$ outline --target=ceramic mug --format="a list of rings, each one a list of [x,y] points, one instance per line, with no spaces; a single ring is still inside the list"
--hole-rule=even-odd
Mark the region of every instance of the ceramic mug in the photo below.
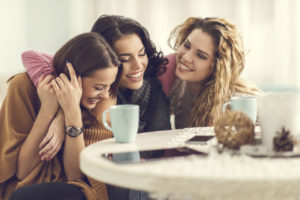
[[[256,97],[248,96],[250,97],[232,97],[230,101],[231,102],[228,102],[224,103],[223,108],[223,112],[227,111],[226,110],[227,105],[229,105],[231,106],[231,110],[240,111],[244,112],[252,121],[254,125],[256,123],[257,109],[257,102]]]
[[[300,134],[300,94],[289,92],[268,92],[258,96],[257,100],[258,108],[258,115],[259,121],[262,131],[262,144],[268,152],[273,152],[273,142],[274,138],[278,132],[282,131],[283,128],[291,134],[294,138],[299,138]]]
[[[126,104],[122,105],[117,105],[111,106],[109,110],[104,111],[102,115],[102,120],[104,125],[107,129],[111,130],[116,141],[116,142],[123,143],[127,143],[135,141],[137,133],[138,133],[139,119],[139,106],[137,105]],[[109,111],[110,115],[111,126],[107,123],[106,116]]]

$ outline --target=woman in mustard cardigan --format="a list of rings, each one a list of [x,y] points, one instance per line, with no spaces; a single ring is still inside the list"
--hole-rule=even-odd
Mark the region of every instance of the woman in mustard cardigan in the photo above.
[[[115,53],[100,35],[96,33],[85,33],[75,37],[65,44],[54,56],[53,64],[57,75],[55,79],[51,75],[40,77],[37,90],[26,73],[19,74],[10,79],[6,97],[1,108],[0,119],[0,158],[1,162],[0,169],[0,199],[6,199],[15,189],[20,188],[9,199],[54,199],[107,199],[106,188],[104,184],[91,180],[82,174],[79,167],[79,154],[85,146],[100,140],[111,137],[111,132],[107,131],[96,119],[90,111],[100,100],[116,95],[116,79],[118,71],[119,61]],[[59,115],[63,117],[66,129],[64,145],[59,153],[50,161],[41,160],[38,147],[45,135],[54,116]],[[60,106],[60,113],[56,113]]]

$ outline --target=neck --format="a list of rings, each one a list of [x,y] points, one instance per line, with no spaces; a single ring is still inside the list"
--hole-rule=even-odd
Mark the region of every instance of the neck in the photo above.
[[[187,82],[187,90],[192,94],[197,94],[200,90],[202,87],[203,83],[201,82]]]

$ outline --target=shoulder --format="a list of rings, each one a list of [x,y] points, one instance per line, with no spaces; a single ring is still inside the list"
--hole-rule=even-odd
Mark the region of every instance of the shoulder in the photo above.
[[[22,73],[12,76],[9,81],[8,92],[13,93],[25,93],[23,94],[35,92],[36,90],[31,80],[27,74],[25,73]]]
[[[24,86],[32,85],[31,81],[29,77],[26,73],[20,73],[15,75],[9,79],[9,85],[20,86],[26,85]]]

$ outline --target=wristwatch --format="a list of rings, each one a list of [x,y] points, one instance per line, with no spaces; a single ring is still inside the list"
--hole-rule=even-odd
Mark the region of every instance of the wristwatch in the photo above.
[[[66,134],[70,136],[71,137],[76,137],[80,135],[82,132],[83,134],[83,127],[79,128],[77,127],[69,126],[65,128]]]

